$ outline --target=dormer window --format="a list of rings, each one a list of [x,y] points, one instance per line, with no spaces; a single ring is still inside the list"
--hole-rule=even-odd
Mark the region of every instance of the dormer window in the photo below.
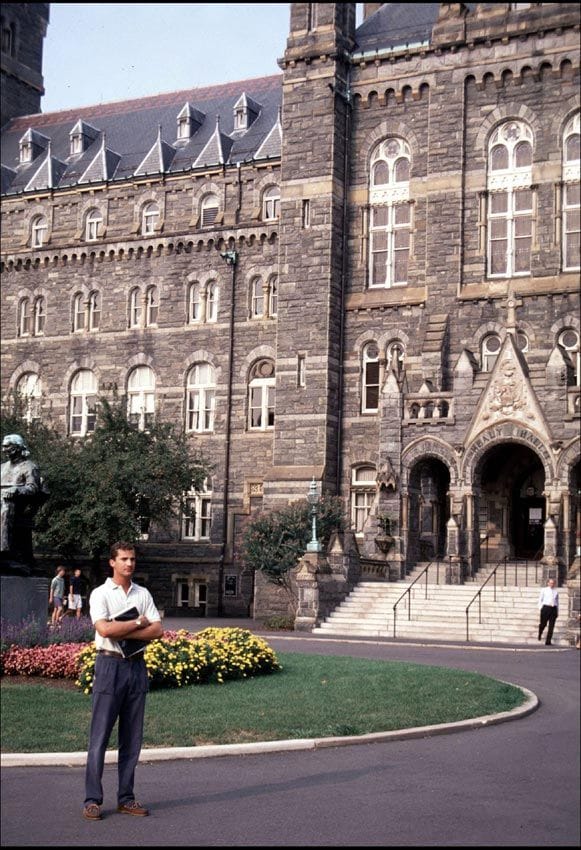
[[[20,163],[27,163],[32,161],[32,146],[31,142],[23,139],[20,143],[20,155],[19,159]]]
[[[246,131],[256,119],[260,112],[261,106],[244,93],[233,106],[233,113],[234,131]]]
[[[191,119],[189,115],[183,113],[178,117],[177,124],[177,140],[189,139],[191,136]]]
[[[72,155],[79,154],[83,152],[83,139],[81,134],[70,135],[70,154]]]
[[[246,109],[242,107],[238,107],[235,111],[234,116],[234,130],[241,130],[246,129],[247,123],[247,113]]]

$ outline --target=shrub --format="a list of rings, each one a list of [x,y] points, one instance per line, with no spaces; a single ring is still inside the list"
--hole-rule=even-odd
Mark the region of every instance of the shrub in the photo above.
[[[25,647],[48,646],[53,644],[74,643],[86,643],[94,638],[94,627],[89,617],[84,616],[78,619],[74,617],[65,617],[56,625],[48,624],[31,616],[17,623],[13,623],[4,619],[0,621],[1,646],[2,650],[14,645]]]
[[[283,630],[294,631],[294,617],[281,615],[272,615],[266,618],[263,621],[265,627],[272,630]]]
[[[73,679],[77,676],[79,669],[79,656],[82,645],[75,643],[63,643],[46,646],[25,647],[14,644],[0,654],[0,673],[4,675],[36,676]]]

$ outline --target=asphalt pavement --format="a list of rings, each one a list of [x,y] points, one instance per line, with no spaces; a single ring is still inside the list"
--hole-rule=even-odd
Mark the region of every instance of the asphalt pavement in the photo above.
[[[1,846],[205,846],[580,846],[580,714],[580,652],[569,648],[415,642],[385,639],[323,637],[291,632],[270,632],[251,620],[167,619],[164,627],[197,631],[210,625],[241,626],[264,636],[275,650],[391,660],[457,668],[481,673],[523,687],[527,700],[519,712],[455,724],[371,736],[366,743],[352,739],[288,742],[166,751],[143,751],[136,777],[137,798],[153,809],[149,818],[133,818],[115,813],[116,765],[108,762],[104,772],[105,798],[102,821],[91,823],[81,819],[85,755],[40,754],[19,762],[3,756],[1,792],[2,808]]]

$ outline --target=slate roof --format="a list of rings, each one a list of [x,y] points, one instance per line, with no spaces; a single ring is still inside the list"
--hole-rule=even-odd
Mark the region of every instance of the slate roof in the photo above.
[[[71,110],[20,117],[8,123],[2,133],[2,194],[8,195],[46,188],[62,188],[82,183],[122,180],[146,174],[173,174],[196,169],[278,158],[281,152],[282,131],[280,121],[282,97],[282,74],[207,87],[195,88],[138,99],[108,103]],[[428,42],[438,14],[439,3],[386,3],[358,27],[354,54]],[[234,130],[234,113],[236,104],[247,104],[252,119],[247,130]],[[20,165],[19,149],[20,141],[26,133],[33,144],[34,160]],[[70,135],[73,130],[83,132],[85,148],[80,154],[70,155]],[[191,121],[191,137],[177,139],[178,118],[189,114]]]

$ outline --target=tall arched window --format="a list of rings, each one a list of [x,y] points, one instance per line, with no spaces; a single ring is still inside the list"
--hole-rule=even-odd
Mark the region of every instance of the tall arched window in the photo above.
[[[141,430],[147,430],[153,422],[155,407],[155,376],[152,369],[147,366],[139,366],[132,370],[129,376],[127,393],[128,397],[128,418],[131,424]]]
[[[209,540],[211,531],[211,507],[212,491],[211,482],[205,478],[201,491],[192,490],[183,497],[182,520],[182,538],[194,540]]]
[[[47,241],[48,233],[48,221],[45,215],[38,215],[33,218],[31,225],[31,246],[34,248],[42,247]]]
[[[279,219],[280,201],[280,189],[276,186],[268,188],[264,193],[263,198],[263,221],[274,220]]]
[[[254,364],[250,372],[249,391],[249,430],[264,430],[274,427],[275,405],[275,369],[273,361],[268,359],[263,359]]]
[[[102,214],[99,209],[93,207],[87,214],[85,221],[85,239],[88,241],[96,241],[100,238],[103,219]]]
[[[356,534],[361,534],[370,512],[376,493],[376,471],[375,467],[369,466],[360,466],[352,469],[351,490],[351,526]]]
[[[201,226],[209,226],[215,223],[219,210],[219,204],[217,196],[214,194],[208,194],[203,199],[201,205]]]
[[[73,332],[83,331],[85,327],[85,299],[83,293],[79,292],[75,294],[73,301],[73,317],[72,315]]]
[[[26,297],[20,300],[18,307],[18,336],[22,337],[31,335],[33,329],[31,307],[30,298]]]
[[[160,211],[159,205],[154,202],[149,202],[144,207],[142,211],[142,235],[153,235],[156,231],[159,225]]]
[[[409,146],[403,139],[391,138],[381,143],[375,150],[371,158],[369,198],[370,202],[370,236],[369,283],[370,287],[388,287],[406,284],[408,280],[408,269],[411,241],[411,209],[409,187],[411,156]]]
[[[85,369],[77,372],[73,378],[70,390],[70,434],[78,436],[83,436],[94,431],[96,423],[97,383],[94,373],[90,370]]]
[[[42,335],[44,331],[46,315],[45,308],[45,299],[43,296],[39,296],[35,299],[33,308],[34,322],[34,335]]]
[[[498,127],[489,139],[487,188],[489,193],[488,204],[488,276],[493,277],[506,277],[530,274],[533,227],[533,204],[532,171],[533,138],[531,128],[522,121],[508,121]]]
[[[145,324],[147,327],[156,325],[158,317],[158,307],[159,303],[158,298],[158,288],[155,286],[149,286],[146,291],[145,298],[146,309],[145,318]]]
[[[269,316],[274,318],[277,314],[278,308],[278,278],[275,274],[269,281]]]
[[[362,412],[377,412],[379,404],[379,351],[376,342],[370,342],[363,348],[362,365]]]
[[[190,371],[188,375],[186,406],[186,431],[205,432],[213,431],[214,427],[215,395],[215,369],[210,363],[197,363]]]
[[[201,303],[200,286],[198,282],[191,282],[188,287],[188,294],[187,311],[188,323],[196,323],[201,321]]]
[[[259,318],[263,316],[264,312],[264,297],[262,279],[259,277],[255,277],[251,282],[251,316],[254,318]]]
[[[488,334],[483,338],[481,345],[481,368],[483,372],[490,372],[493,368],[501,348],[501,342],[500,337],[496,334]]]
[[[580,239],[581,221],[581,154],[580,117],[581,113],[577,113],[570,119],[565,128],[563,136],[563,247],[563,270],[568,271],[578,270],[581,266]]]
[[[41,389],[41,382],[39,376],[35,373],[30,372],[22,375],[18,381],[16,388],[16,393],[20,401],[22,417],[28,423],[40,419]]]
[[[90,293],[88,300],[88,327],[90,331],[95,331],[99,330],[101,313],[101,296],[99,292],[95,290]]]
[[[581,364],[580,341],[580,334],[575,328],[565,328],[559,335],[558,342],[567,353],[573,368],[573,378],[575,386],[581,386]]]
[[[142,297],[140,289],[138,287],[134,287],[130,292],[129,297],[129,328],[138,328],[141,326],[142,304]]]
[[[218,313],[218,287],[215,281],[211,281],[207,283],[206,292],[206,321],[211,322],[217,321]]]

